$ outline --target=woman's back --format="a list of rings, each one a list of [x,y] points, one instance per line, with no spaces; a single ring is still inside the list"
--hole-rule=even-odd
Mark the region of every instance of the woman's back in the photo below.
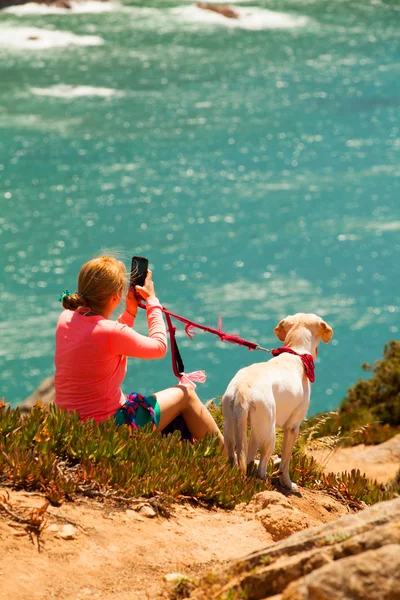
[[[126,356],[116,355],[112,348],[112,335],[115,330],[127,326],[112,320],[106,319],[100,315],[88,316],[77,311],[64,310],[60,316],[57,324],[55,361],[56,373],[55,379],[56,397],[56,404],[66,410],[77,410],[83,420],[92,417],[99,421],[111,416],[119,409],[125,398],[120,386],[125,376],[127,360]]]

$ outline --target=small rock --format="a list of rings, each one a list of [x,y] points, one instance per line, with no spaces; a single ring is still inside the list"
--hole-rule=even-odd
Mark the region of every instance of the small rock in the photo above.
[[[292,508],[288,509],[279,505],[270,505],[269,507],[257,513],[256,518],[261,521],[262,524],[266,530],[271,536],[274,541],[281,540],[298,531],[315,526],[317,523],[305,514]]]
[[[196,6],[201,9],[214,12],[223,16],[227,18],[234,19],[239,19],[239,14],[228,6],[215,6],[209,3],[202,2],[198,2]]]
[[[71,540],[76,538],[78,533],[77,529],[73,526],[69,524],[68,524],[64,526],[63,526],[61,530],[58,533],[58,537],[59,537],[65,540]]]
[[[125,511],[125,520],[129,520],[134,519],[138,521],[145,521],[144,517],[139,514],[136,510],[129,509]]]
[[[48,531],[53,532],[58,532],[59,530],[59,528],[57,524],[54,524],[50,525],[47,529]]]
[[[169,583],[174,583],[179,581],[188,580],[189,578],[188,576],[181,573],[169,573],[164,576],[164,580]]]
[[[257,494],[253,497],[252,502],[256,513],[266,509],[273,505],[289,510],[293,510],[294,508],[289,499],[288,499],[282,494],[278,492],[274,491],[265,491]]]
[[[156,511],[150,506],[148,505],[144,505],[140,507],[139,511],[140,515],[144,516],[148,518],[153,518],[157,515]]]
[[[54,379],[54,375],[52,375],[43,380],[37,389],[33,393],[33,394],[23,401],[19,408],[22,413],[29,412],[32,407],[37,403],[41,403],[47,406],[53,403],[55,395]]]

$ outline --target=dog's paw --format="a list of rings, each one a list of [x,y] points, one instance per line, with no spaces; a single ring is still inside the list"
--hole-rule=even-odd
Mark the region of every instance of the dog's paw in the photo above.
[[[298,486],[293,482],[289,479],[285,479],[287,478],[280,477],[279,480],[280,484],[287,489],[291,491],[295,491],[296,490]]]

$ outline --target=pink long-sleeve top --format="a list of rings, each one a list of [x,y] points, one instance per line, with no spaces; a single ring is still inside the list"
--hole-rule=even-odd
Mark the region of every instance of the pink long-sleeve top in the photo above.
[[[85,316],[84,312],[64,310],[59,317],[56,330],[55,369],[55,403],[63,409],[78,412],[82,420],[93,418],[99,422],[114,414],[125,401],[125,396],[120,387],[126,374],[128,357],[147,359],[155,359],[164,357],[167,351],[167,335],[160,304],[157,298],[151,296],[146,303],[146,311],[149,333],[148,337],[135,332],[132,328],[136,319],[126,311],[115,321],[107,319],[99,315]]]

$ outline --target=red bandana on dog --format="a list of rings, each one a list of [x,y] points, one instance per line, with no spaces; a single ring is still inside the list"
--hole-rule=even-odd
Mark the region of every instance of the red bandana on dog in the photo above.
[[[312,384],[315,380],[315,373],[314,360],[311,354],[300,354],[288,347],[289,346],[284,346],[277,349],[272,350],[272,355],[277,356],[283,353],[290,353],[296,355],[300,357],[303,363],[307,377]]]

